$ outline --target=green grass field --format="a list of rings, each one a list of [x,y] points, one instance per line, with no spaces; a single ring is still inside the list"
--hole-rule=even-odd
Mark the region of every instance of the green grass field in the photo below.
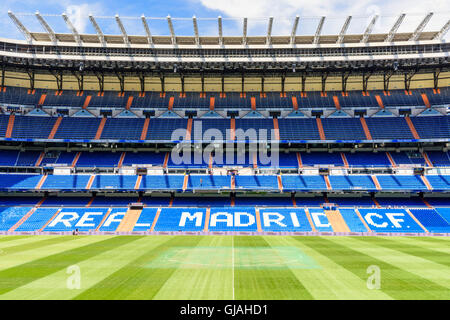
[[[450,239],[433,237],[302,237],[280,236],[37,236],[0,236],[0,299],[228,299],[431,299],[450,299]],[[367,289],[367,279],[373,275],[367,272],[368,266],[378,266],[380,273],[380,289]]]

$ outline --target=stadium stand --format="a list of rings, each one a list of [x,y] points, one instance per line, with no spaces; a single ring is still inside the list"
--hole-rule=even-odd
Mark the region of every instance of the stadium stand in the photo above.
[[[145,233],[230,233],[387,234],[450,234],[450,154],[448,150],[450,139],[448,44],[428,30],[417,34],[369,35],[328,36],[257,37],[245,35],[244,44],[235,41],[243,37],[178,37],[142,36],[107,35],[103,42],[98,35],[82,35],[83,41],[89,39],[89,50],[80,51],[71,34],[56,34],[58,41],[49,47],[46,33],[31,33],[32,43],[3,39],[1,44],[10,51],[0,54],[3,63],[0,90],[0,232],[5,233],[70,233],[77,229],[82,232],[114,234]],[[46,54],[31,59],[28,52],[41,52],[44,47]],[[387,47],[378,40],[391,37]],[[297,60],[299,56],[311,59],[311,63]],[[198,57],[209,63],[195,62]]]

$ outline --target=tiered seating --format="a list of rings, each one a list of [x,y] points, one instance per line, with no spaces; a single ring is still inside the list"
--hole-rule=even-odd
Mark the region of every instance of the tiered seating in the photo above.
[[[165,190],[170,189],[176,191],[182,191],[184,180],[184,175],[148,175],[142,177],[142,179],[139,190]]]
[[[365,119],[373,139],[413,139],[413,135],[404,117],[386,116],[381,117],[375,116]],[[285,141],[321,140],[316,118],[278,118],[280,140]],[[102,118],[75,116],[73,117],[64,117],[55,134],[54,139],[95,139]],[[145,119],[139,118],[123,117],[125,118],[107,118],[99,139],[112,140],[140,140]],[[151,118],[145,140],[177,141],[185,139],[188,119],[184,118],[166,118],[162,116],[158,118]],[[17,115],[13,129],[12,138],[38,138],[47,139],[56,121],[57,117],[29,115],[25,116]],[[321,118],[326,140],[359,140],[366,139],[366,137],[359,118]],[[191,135],[191,139],[219,140],[228,139],[231,126],[230,119],[204,119],[194,120]],[[411,118],[417,129],[418,133],[421,139],[442,138],[450,138],[449,116],[417,116]],[[267,140],[272,139],[273,119],[269,118],[239,118],[235,120],[237,138],[244,141],[256,138],[251,136],[239,137],[241,129],[245,132],[252,128],[251,133],[260,139]],[[1,115],[0,120],[0,132],[4,138],[10,117]],[[259,137],[260,129],[266,130],[267,135]],[[176,129],[185,129],[179,131],[180,135],[172,136]],[[202,136],[208,131],[208,135]],[[201,128],[199,122],[203,123]]]
[[[107,118],[106,122],[101,135],[101,139],[109,139],[132,140],[138,140],[140,139],[145,119],[141,118]]]
[[[450,229],[450,224],[445,220],[433,209],[410,209],[411,212],[429,232],[434,232],[438,233],[443,232],[448,232]]]
[[[290,207],[293,205],[292,200],[290,196],[270,197],[255,197],[243,195],[241,196],[237,195],[235,199],[235,205],[238,206],[250,207],[251,206],[266,207],[264,206],[271,207]]]
[[[43,197],[29,196],[15,196],[8,195],[4,196],[0,196],[0,206],[10,207],[15,206],[33,206],[37,204],[42,198]]]
[[[200,207],[206,205],[213,207],[213,206],[220,207],[226,207],[230,206],[230,198],[227,196],[210,197],[210,196],[203,197],[191,196],[175,196],[172,206],[177,207]]]
[[[271,140],[272,138],[271,136],[273,128],[273,119],[249,119],[236,119],[235,122],[236,126],[235,128],[236,140],[240,141],[253,140],[263,140],[261,141]],[[248,133],[248,135],[245,134]]]
[[[143,165],[143,164],[147,165],[158,166],[163,166],[166,153],[164,152],[154,153],[156,152],[126,152],[123,162],[123,166],[139,165]]]
[[[42,116],[25,116],[17,115],[15,118],[14,125],[11,138],[36,138],[47,139],[52,129],[57,118],[56,117]]]
[[[85,190],[89,180],[91,176],[89,175],[49,175],[43,184],[41,189],[46,190]]]
[[[362,125],[359,118],[322,118],[322,123],[325,135],[328,140],[365,140],[366,138]]]
[[[79,167],[116,167],[122,154],[119,152],[114,153],[112,152],[82,152],[80,156],[76,165]]]
[[[100,227],[97,223],[96,229],[97,227],[99,231],[113,232],[117,229],[124,217],[128,209],[126,208],[112,208],[112,209],[107,218],[101,226]]]
[[[188,182],[188,189],[197,190],[195,189],[210,190],[215,190],[230,189],[231,185],[231,176],[206,175],[190,175]]]
[[[103,217],[109,209],[106,208],[64,208],[58,214],[45,228],[43,231],[48,231],[55,232],[60,231],[65,232],[72,231],[76,229],[80,231],[87,231],[94,230],[101,222]]]
[[[92,184],[91,189],[108,190],[108,189],[113,190],[133,190],[136,184],[137,179],[137,175],[96,175]]]
[[[441,190],[448,190],[450,186],[450,178],[449,176],[437,175],[427,175],[426,177],[429,182],[434,190],[436,191]]]
[[[157,209],[155,208],[144,208],[141,213],[138,220],[135,225],[133,229],[133,231],[149,231],[154,220],[156,215]]]
[[[376,153],[370,152],[356,152],[354,153],[345,153],[345,156],[348,162],[349,166],[360,167],[379,167],[377,166],[387,167],[391,166],[388,158],[385,152],[380,152]]]
[[[18,151],[1,151],[0,154],[0,166],[15,166],[16,164],[19,153]]]
[[[322,209],[312,208],[314,209],[309,209],[309,212],[311,216],[312,221],[316,230],[320,232],[333,232],[332,226],[331,225],[323,209]]]
[[[74,118],[70,117],[63,118],[54,138],[57,139],[94,139],[100,124],[101,118],[92,118],[90,117],[86,118],[78,117]]]
[[[334,203],[341,207],[354,207],[352,206],[359,207],[372,207],[376,204],[373,201],[370,196],[363,196],[359,197],[355,196],[347,197],[343,197],[328,195],[328,199],[330,203]]]
[[[238,190],[242,189],[253,190],[260,190],[264,189],[273,190],[278,190],[278,182],[276,176],[266,176],[262,175],[260,176],[240,175],[236,175],[235,178],[235,188]]]
[[[203,217],[205,216],[206,209],[202,208],[162,208],[160,215],[154,229],[156,231],[202,231],[204,227],[204,221]]]
[[[148,130],[146,140],[184,140],[185,138],[184,136],[180,137],[181,136],[172,137],[175,130],[180,129],[187,129],[187,119],[171,119],[156,118],[150,120],[150,124]]]
[[[370,176],[364,175],[343,175],[345,176],[330,175],[329,178],[332,189],[337,190],[375,190],[376,188]]]
[[[412,139],[414,138],[408,125],[404,118],[398,117],[372,117],[370,118],[366,118],[366,122],[369,129],[371,133],[373,139]]]
[[[4,137],[6,133],[8,125],[9,119],[9,115],[6,115],[0,114],[0,137]]]
[[[418,207],[425,207],[425,204],[421,198],[416,196],[408,197],[400,197],[396,196],[398,197],[377,197],[375,198],[378,203],[384,207],[393,206]]]
[[[280,139],[283,140],[320,140],[320,136],[317,125],[315,119],[289,119],[285,118],[283,119],[278,119]]]
[[[311,226],[307,219],[305,211],[302,209],[293,209],[295,208],[285,209],[278,208],[276,209],[260,209],[260,213],[262,222],[262,230],[265,231],[278,232],[276,231],[295,232],[308,232],[312,231]]]
[[[4,208],[0,208],[0,230],[3,231],[8,231],[9,229],[32,209],[31,207],[8,207]]]
[[[268,164],[265,158],[264,161],[265,163],[261,162],[264,160],[260,158],[260,156],[258,152],[257,159],[257,167],[277,167],[285,169],[290,168],[298,168],[298,163],[297,154],[294,152],[284,153],[286,152],[279,152],[278,155],[278,159],[273,159],[272,158],[272,154],[268,153],[265,157],[271,160]],[[276,162],[278,160],[278,165]]]
[[[385,190],[415,190],[426,191],[427,189],[425,185],[422,181],[419,176],[394,175],[377,175],[377,178],[382,189]]]
[[[354,209],[339,209],[339,211],[345,222],[349,228],[351,232],[367,232],[367,229],[359,218]]]
[[[412,117],[411,119],[417,132],[421,139],[429,139],[444,138],[448,138],[450,130],[450,116],[425,116],[421,117]]]
[[[90,201],[92,197],[80,196],[48,196],[42,204],[41,207],[57,207],[61,206],[66,207],[83,207],[87,205]]]
[[[283,191],[295,191],[318,190],[326,190],[327,188],[326,184],[322,176],[310,176],[302,175],[304,176],[296,175],[283,175],[282,177]]]
[[[186,153],[181,152],[179,153],[171,152],[167,166],[170,168],[207,168],[209,163],[209,159],[204,159],[204,154],[200,152],[195,152],[191,151]]]
[[[206,140],[229,140],[230,128],[230,119],[195,119],[193,122],[192,132],[191,133],[191,137],[193,140],[198,138],[198,137],[202,138]]]
[[[398,165],[406,164],[408,165],[415,164],[424,166],[425,164],[425,160],[420,152],[390,152],[390,154],[397,166]]]
[[[255,209],[251,207],[241,207],[237,208],[211,208],[210,217],[210,222],[208,227],[210,231],[235,231],[256,232],[257,230],[256,216]]]
[[[405,210],[401,209],[365,209],[363,208],[358,210],[367,224],[372,231],[377,232],[407,232],[424,233],[423,229],[413,220]]]
[[[344,166],[343,160],[340,153],[317,152],[313,152],[311,153],[300,153],[301,157],[302,164],[305,166],[328,165],[339,166]]]
[[[40,230],[54,215],[56,213],[58,209],[56,208],[38,208],[27,220],[18,227],[15,231],[19,232],[26,231],[31,232]]]
[[[41,178],[41,175],[19,174],[0,174],[0,190],[31,190],[35,189]]]
[[[35,166],[36,163],[41,153],[40,151],[27,151],[23,152],[20,152],[15,165],[18,166]]]
[[[448,152],[434,151],[427,151],[426,153],[433,166],[450,166],[450,156]]]
[[[385,107],[404,107],[425,106],[421,94],[426,93],[431,105],[442,106],[450,103],[450,97],[447,88],[441,88],[441,94],[434,94],[432,89],[425,89],[411,90],[411,95],[405,95],[403,90],[391,90],[389,95],[384,95],[382,91],[377,90],[371,91],[369,95],[363,96],[361,91],[350,91],[347,96],[342,96],[340,91],[328,91],[326,96],[322,96],[318,91],[307,92],[305,96],[301,97],[300,92],[288,92],[285,97],[278,92],[266,92],[264,98],[258,93],[249,92],[244,96],[237,92],[227,92],[225,96],[220,96],[218,92],[207,92],[202,98],[198,92],[185,92],[182,97],[179,92],[167,92],[163,95],[159,92],[146,92],[144,97],[140,97],[138,92],[124,92],[124,96],[118,96],[117,92],[111,91],[105,91],[100,97],[96,91],[85,91],[83,95],[77,96],[75,90],[64,90],[61,95],[55,95],[55,90],[41,89],[35,89],[33,94],[28,94],[27,89],[18,87],[8,87],[5,92],[0,92],[0,103],[35,106],[38,104],[42,94],[47,94],[43,106],[65,107],[69,106],[82,107],[86,97],[91,96],[89,108],[102,108],[106,107],[125,108],[129,97],[133,96],[131,108],[167,108],[172,98],[174,108],[200,108],[205,109],[209,108],[210,96],[215,98],[215,107],[219,109],[230,108],[251,109],[251,98],[255,99],[256,108],[292,108],[292,97],[296,97],[300,108],[335,108],[333,96],[338,98],[341,108],[365,108],[372,107],[377,104],[374,96],[379,95]]]

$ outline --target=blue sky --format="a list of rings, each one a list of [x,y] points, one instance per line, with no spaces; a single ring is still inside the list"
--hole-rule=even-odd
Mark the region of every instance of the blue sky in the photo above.
[[[273,35],[290,33],[293,17],[298,14],[302,17],[298,30],[298,34],[313,34],[320,16],[324,15],[328,16],[322,34],[334,34],[338,33],[347,15],[353,16],[348,33],[362,33],[373,15],[377,14],[381,16],[373,32],[385,32],[391,27],[400,12],[411,13],[404,21],[399,32],[412,30],[420,23],[427,11],[432,10],[435,14],[425,30],[439,30],[450,17],[450,0],[429,0],[425,1],[411,0],[362,0],[351,2],[347,0],[167,0],[163,1],[147,0],[136,0],[130,1],[116,0],[0,0],[0,37],[24,39],[6,14],[11,9],[31,31],[43,31],[33,14],[36,10],[41,13],[56,32],[69,32],[60,14],[66,12],[80,33],[95,33],[87,18],[89,13],[98,16],[97,20],[105,34],[116,34],[120,32],[113,18],[114,14],[119,14],[129,34],[144,34],[139,19],[131,19],[131,17],[139,18],[143,14],[147,17],[158,17],[163,18],[170,14],[173,18],[190,18],[194,15],[199,18],[200,35],[217,35],[217,21],[211,18],[223,17],[224,35],[237,35],[242,33],[241,21],[243,16],[249,17],[249,35],[262,35],[266,33],[267,27],[266,17],[274,16]],[[175,33],[179,35],[191,35],[193,31],[191,19],[174,20]],[[149,23],[152,33],[156,35],[167,35],[169,32],[166,20],[150,19]],[[450,39],[448,33],[445,39]]]

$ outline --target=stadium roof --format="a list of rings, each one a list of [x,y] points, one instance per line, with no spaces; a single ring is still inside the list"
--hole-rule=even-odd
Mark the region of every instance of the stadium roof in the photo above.
[[[219,16],[217,20],[217,35],[203,36],[198,21],[211,20],[211,18],[173,18],[169,16],[162,18],[150,18],[143,16],[129,19],[140,20],[142,35],[133,35],[128,33],[119,15],[112,17],[100,17],[114,19],[120,31],[120,34],[106,35],[93,15],[89,15],[89,20],[96,33],[90,34],[80,34],[66,13],[61,15],[71,33],[56,33],[39,12],[33,14],[46,32],[33,32],[27,29],[14,12],[8,11],[9,16],[28,42],[34,43],[49,42],[55,44],[62,43],[66,45],[72,43],[79,46],[90,45],[122,45],[126,46],[135,45],[170,46],[277,46],[308,45],[317,46],[325,44],[329,45],[358,44],[364,45],[372,43],[411,42],[434,41],[441,42],[450,28],[450,20],[438,30],[424,31],[426,26],[433,16],[432,12],[428,13],[418,25],[405,32],[398,32],[407,14],[400,14],[388,32],[376,34],[372,32],[380,16],[375,15],[369,20],[364,32],[357,34],[351,34],[347,33],[353,17],[348,16],[336,34],[322,34],[322,30],[327,17],[320,17],[315,33],[311,35],[298,34],[299,27],[304,19],[297,15],[292,21],[291,32],[283,35],[273,35],[274,16],[266,18],[267,30],[265,34],[257,36],[248,36],[249,19],[245,17],[241,18],[225,18],[227,19],[242,20],[242,33],[224,37],[223,30],[223,18]],[[192,35],[177,35],[174,28],[174,21],[185,21],[192,20]],[[166,20],[168,35],[162,35],[154,34],[150,28],[148,22],[154,20]]]

